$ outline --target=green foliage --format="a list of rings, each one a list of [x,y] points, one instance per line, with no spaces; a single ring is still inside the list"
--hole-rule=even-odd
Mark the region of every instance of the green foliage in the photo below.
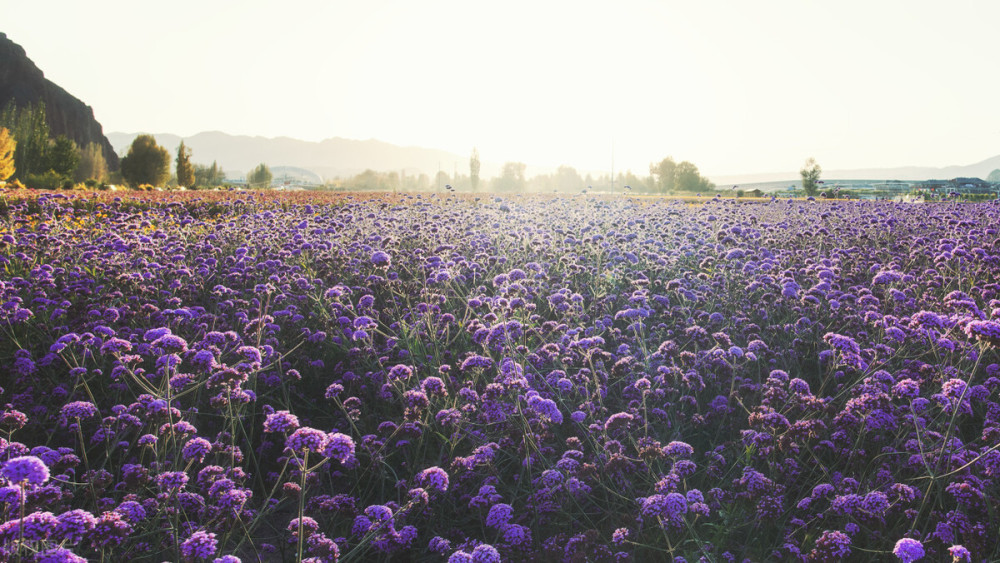
[[[247,178],[248,186],[252,188],[266,188],[270,187],[273,176],[270,170],[266,164],[262,163],[248,173]]]
[[[214,160],[211,166],[207,166],[199,164],[195,164],[193,169],[196,186],[205,186],[212,187],[222,185],[225,178],[223,171]]]
[[[471,189],[473,192],[477,191],[480,177],[481,163],[479,153],[477,149],[474,147],[470,159],[470,181]]]
[[[715,187],[708,179],[702,176],[695,165],[687,160],[677,164],[672,157],[667,157],[659,162],[650,165],[650,174],[648,190],[656,193],[665,194],[677,191],[690,192],[694,193],[712,191]],[[637,179],[634,181],[641,186],[645,183]],[[631,179],[629,184],[635,189]]]
[[[1000,183],[1000,169],[995,169],[987,177],[986,181],[992,183]]]
[[[75,172],[81,160],[81,156],[79,148],[74,141],[63,135],[59,135],[51,145],[48,151],[48,164],[47,168],[53,171],[64,179],[70,179]]]
[[[164,148],[159,146],[152,135],[139,135],[133,142],[129,149],[128,153],[121,161],[121,172],[125,181],[134,187],[145,184],[157,186],[164,184],[170,178],[170,163],[171,159],[168,151]]]
[[[0,181],[5,181],[15,172],[14,159],[14,155],[16,148],[16,140],[10,134],[8,128],[0,128]]]
[[[674,172],[674,187],[677,191],[692,192],[701,192],[712,191],[715,186],[708,179],[701,176],[696,166],[688,161],[684,161],[676,165]]]
[[[501,192],[519,192],[524,190],[526,186],[526,177],[525,179],[526,164],[518,162],[506,162],[503,167],[501,175],[493,180],[493,190]]]
[[[650,165],[650,174],[654,180],[654,191],[661,194],[666,194],[674,191],[674,182],[675,172],[677,165],[672,157],[667,157],[658,163],[654,163]]]
[[[178,148],[176,163],[176,168],[177,184],[186,188],[192,188],[195,184],[195,177],[194,168],[190,160],[191,154],[191,149],[185,146],[182,140]]]
[[[527,180],[527,189],[530,191],[544,193],[577,193],[587,186],[585,182],[575,168],[565,165],[561,165],[553,174],[539,174]]]
[[[629,193],[635,194],[642,193],[654,193],[655,180],[652,176],[640,177],[634,174],[630,170],[618,175],[617,185],[622,187],[626,186],[630,187]]]
[[[807,196],[816,196],[819,192],[819,187],[818,183],[821,172],[821,168],[816,162],[814,158],[809,158],[806,162],[804,167],[800,171],[804,191]]]
[[[15,178],[22,180],[27,179],[29,175],[39,173],[48,170],[49,130],[44,103],[40,103],[36,106],[29,105],[19,108],[11,101],[0,114],[0,126],[8,128],[17,143],[17,149],[14,154]]]
[[[62,187],[66,179],[55,171],[51,169],[43,173],[31,174],[26,178],[26,185],[31,188],[45,190],[56,190]]]
[[[98,144],[93,142],[87,144],[82,150],[80,154],[80,160],[76,170],[75,177],[76,181],[85,182],[89,180],[93,180],[100,184],[108,175],[107,164],[104,156],[102,147]]]
[[[350,190],[373,191],[390,191],[398,189],[399,183],[399,175],[395,172],[384,173],[375,171],[367,168],[364,172],[356,175],[345,182],[345,186]]]

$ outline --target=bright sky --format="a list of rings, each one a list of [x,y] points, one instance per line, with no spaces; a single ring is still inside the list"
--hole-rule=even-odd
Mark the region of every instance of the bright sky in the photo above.
[[[645,174],[650,162],[668,156],[694,162],[705,175],[797,170],[812,156],[827,170],[867,167],[968,165],[1000,153],[1000,112],[997,108],[1000,2],[957,0],[782,0],[622,1],[318,0],[174,0],[157,4],[141,1],[0,1],[0,27],[55,82],[91,106],[106,131],[173,133],[185,136],[207,131],[313,140],[342,137],[445,149],[464,156],[477,146],[485,162],[516,160],[539,166],[571,165],[583,170],[609,169],[613,147],[616,169]]]

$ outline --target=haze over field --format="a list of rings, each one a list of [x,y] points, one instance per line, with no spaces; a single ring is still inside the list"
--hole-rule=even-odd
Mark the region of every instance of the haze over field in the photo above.
[[[994,32],[1000,4],[980,2],[762,2],[625,2],[598,7],[572,2],[482,4],[463,2],[294,2],[193,2],[182,0],[157,9],[125,1],[0,4],[4,30],[51,79],[90,104],[106,131],[172,133],[188,137],[202,131],[319,141],[328,138],[375,139],[402,146],[420,146],[467,156],[475,146],[487,163],[515,160],[546,168],[566,164],[585,170],[609,168],[613,151],[616,169],[646,173],[649,163],[669,155],[693,162],[709,177],[797,170],[810,155],[828,170],[905,166],[937,167],[975,163],[997,154],[1000,143],[1000,113],[995,111]]]

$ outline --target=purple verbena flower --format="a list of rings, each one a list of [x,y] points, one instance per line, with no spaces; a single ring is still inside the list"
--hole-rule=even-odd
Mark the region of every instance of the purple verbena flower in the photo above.
[[[896,542],[892,553],[897,556],[903,563],[911,563],[924,557],[925,550],[921,542],[915,539],[909,538],[902,538]]]
[[[218,543],[216,539],[216,534],[202,530],[199,530],[192,533],[180,546],[180,552],[183,557],[191,559],[207,559],[213,556],[216,552]]]
[[[49,480],[50,474],[49,469],[41,459],[35,456],[20,456],[9,460],[5,463],[0,471],[4,477],[13,483],[20,483],[25,482],[36,485],[44,483]]]

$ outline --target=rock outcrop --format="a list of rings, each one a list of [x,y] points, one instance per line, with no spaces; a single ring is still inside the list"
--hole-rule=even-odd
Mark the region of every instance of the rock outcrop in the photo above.
[[[45,78],[44,74],[27,56],[23,48],[7,38],[5,34],[0,31],[0,110],[12,101],[19,107],[44,102],[51,136],[65,135],[82,147],[92,142],[100,143],[109,170],[118,170],[119,159],[111,144],[104,135],[102,126],[95,118],[91,108],[59,86]]]

